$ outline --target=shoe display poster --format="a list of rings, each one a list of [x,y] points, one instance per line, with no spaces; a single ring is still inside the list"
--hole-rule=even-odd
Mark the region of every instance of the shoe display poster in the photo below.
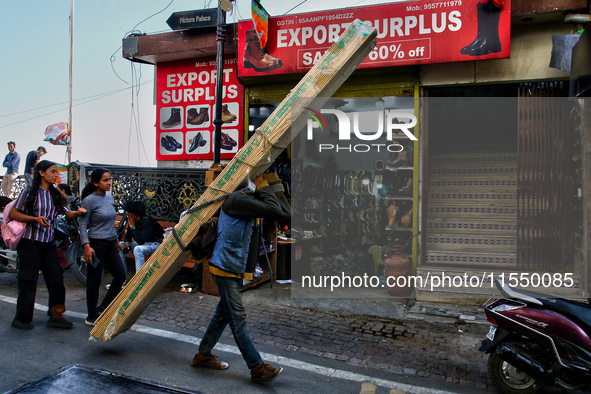
[[[238,67],[240,77],[307,72],[355,19],[371,23],[378,31],[378,44],[358,68],[372,68],[507,58],[510,56],[510,31],[511,1],[507,0],[501,8],[491,0],[426,0],[404,2],[300,14],[269,18],[267,45],[262,49],[251,20],[238,23]]]
[[[157,141],[156,160],[212,160],[214,156],[214,126],[216,98],[215,96],[217,67],[215,57],[160,63],[156,66],[157,82],[157,100],[156,133]],[[231,159],[243,144],[243,115],[244,89],[237,79],[237,58],[225,59],[223,78],[221,121],[222,119],[220,155],[221,159]]]

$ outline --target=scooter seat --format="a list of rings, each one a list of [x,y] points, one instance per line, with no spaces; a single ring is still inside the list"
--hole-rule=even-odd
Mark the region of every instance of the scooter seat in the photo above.
[[[543,304],[543,306],[550,310],[561,314],[580,324],[585,332],[591,335],[591,305],[568,300],[560,298],[554,298],[546,297],[544,298],[538,298]]]
[[[559,313],[577,322],[586,333],[591,336],[591,305],[550,296],[543,294],[525,290],[512,288],[497,278],[496,283],[497,288],[501,291],[503,295],[507,297],[521,299],[533,304],[542,304],[545,308],[554,312]]]

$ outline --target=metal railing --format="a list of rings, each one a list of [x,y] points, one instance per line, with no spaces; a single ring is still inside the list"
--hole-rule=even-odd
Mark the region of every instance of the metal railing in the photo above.
[[[12,193],[12,197],[10,196],[6,196],[15,199],[17,198],[25,187],[25,182],[24,175],[19,175],[15,180],[13,184]],[[0,188],[0,195],[4,196],[4,194]],[[3,176],[0,176],[0,183],[2,182]]]
[[[68,167],[68,182],[74,194],[78,196],[90,176],[91,172],[98,168],[104,168],[110,171],[113,180],[112,191],[118,211],[122,210],[125,203],[134,200],[139,200],[145,203],[148,214],[160,221],[166,221],[177,222],[181,213],[192,206],[205,190],[205,177],[206,169],[158,168],[135,167],[84,163],[71,163]]]

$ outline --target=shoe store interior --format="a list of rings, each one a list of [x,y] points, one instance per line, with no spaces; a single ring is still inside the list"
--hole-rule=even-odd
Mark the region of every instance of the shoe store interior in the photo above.
[[[415,143],[397,128],[392,131],[392,140],[388,141],[386,132],[378,133],[388,112],[395,111],[400,114],[392,119],[393,123],[407,124],[412,121],[403,114],[414,114],[414,97],[345,98],[330,99],[323,108],[342,110],[351,120],[351,140],[339,140],[339,128],[337,116],[323,113],[326,128],[321,128],[314,124],[313,138],[309,139],[305,128],[293,141],[287,154],[279,157],[271,170],[277,170],[283,180],[288,179],[293,213],[289,236],[295,241],[291,246],[291,279],[306,275],[370,275],[385,280],[384,261],[393,254],[407,259],[409,270],[412,256],[414,170],[413,165]],[[276,107],[270,104],[249,108],[250,132],[254,132]],[[388,296],[380,281],[379,288],[371,297]],[[368,140],[356,137],[357,131]],[[284,177],[287,170],[291,173],[289,178]],[[408,132],[415,133],[411,127]]]

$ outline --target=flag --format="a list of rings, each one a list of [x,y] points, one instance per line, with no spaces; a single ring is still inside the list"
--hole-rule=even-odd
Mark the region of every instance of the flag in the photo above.
[[[56,124],[51,125],[46,128],[44,141],[48,141],[54,145],[63,145],[68,146],[70,139],[70,131],[67,122],[61,122]]]
[[[67,166],[59,164],[56,164],[58,172],[58,177],[56,181],[56,184],[63,184],[68,185],[68,171]]]
[[[258,0],[252,0],[252,14],[254,27],[256,32],[262,48],[266,48],[265,47],[267,41],[268,33],[268,20],[269,14],[260,3]]]

